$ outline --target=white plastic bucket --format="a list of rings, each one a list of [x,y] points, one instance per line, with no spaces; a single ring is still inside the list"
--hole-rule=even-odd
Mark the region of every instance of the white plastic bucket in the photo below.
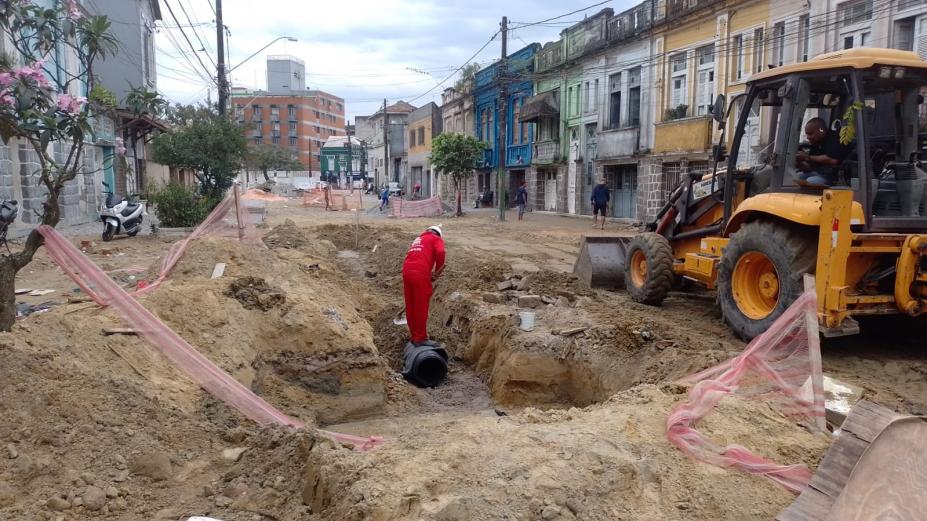
[[[536,316],[534,311],[519,311],[520,323],[520,328],[525,331],[532,331],[534,327],[535,321]]]

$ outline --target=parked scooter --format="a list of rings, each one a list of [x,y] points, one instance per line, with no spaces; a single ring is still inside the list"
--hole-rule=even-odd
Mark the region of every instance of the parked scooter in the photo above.
[[[136,236],[141,229],[144,216],[148,214],[143,203],[132,203],[124,198],[118,201],[110,186],[104,180],[103,184],[106,188],[103,193],[105,198],[100,210],[100,217],[105,226],[102,235],[103,241],[111,241],[117,233],[124,233],[130,236]]]

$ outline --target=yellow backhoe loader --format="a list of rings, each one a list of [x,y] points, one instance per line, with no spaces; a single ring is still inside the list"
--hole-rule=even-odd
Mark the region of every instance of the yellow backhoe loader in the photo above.
[[[826,337],[858,333],[858,316],[900,314],[915,317],[927,328],[927,176],[920,163],[927,160],[927,63],[914,53],[885,49],[860,48],[822,55],[808,62],[780,67],[754,75],[747,87],[730,105],[739,107],[729,155],[725,151],[725,97],[719,96],[712,110],[721,137],[714,151],[715,173],[686,176],[646,232],[631,239],[586,237],[574,271],[595,287],[624,286],[635,301],[659,306],[674,285],[694,282],[715,290],[724,321],[741,337],[748,340],[765,331],[802,292],[804,275],[814,274],[821,331]],[[846,152],[826,166],[807,151],[806,132],[818,129]],[[757,115],[766,121],[768,146],[756,145]]]

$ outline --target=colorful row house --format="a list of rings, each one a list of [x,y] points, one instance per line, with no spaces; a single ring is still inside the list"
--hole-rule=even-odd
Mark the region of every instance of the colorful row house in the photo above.
[[[652,220],[683,177],[707,172],[712,168],[711,151],[720,138],[719,126],[712,120],[711,109],[718,93],[726,95],[729,129],[745,109],[750,111],[746,136],[740,144],[739,161],[747,167],[763,160],[774,133],[776,114],[772,107],[743,107],[746,82],[758,72],[845,49],[864,46],[911,50],[927,58],[927,0],[648,0],[619,13],[607,8],[563,30],[558,40],[541,46],[533,44],[509,56],[506,126],[506,169],[510,180],[509,193],[523,180],[528,182],[530,209],[568,214],[591,214],[590,191],[602,179],[612,188],[611,216],[642,221]],[[477,72],[472,91],[472,125],[462,128],[487,143],[484,161],[466,192],[495,191],[498,144],[499,63]],[[466,94],[446,91],[441,117],[459,120],[451,113],[468,112],[462,101]],[[452,198],[450,189],[441,194]]]

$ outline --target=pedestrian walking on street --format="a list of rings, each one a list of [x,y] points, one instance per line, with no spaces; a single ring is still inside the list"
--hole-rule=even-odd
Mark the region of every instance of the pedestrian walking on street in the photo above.
[[[441,274],[445,266],[445,246],[441,227],[436,225],[428,228],[412,242],[405,259],[402,270],[407,324],[409,329],[412,343],[418,347],[423,346],[438,347],[439,343],[429,340],[427,330],[427,323],[431,297],[433,290],[432,284]]]
[[[325,201],[325,210],[332,210],[331,200],[330,185],[326,183],[323,187],[323,193]]]
[[[591,201],[593,208],[593,213],[594,221],[593,228],[599,227],[598,222],[599,215],[601,215],[602,222],[601,223],[600,229],[604,230],[605,223],[606,221],[607,209],[610,199],[610,191],[606,183],[605,179],[600,179],[598,184],[593,189],[591,197]]]
[[[380,196],[381,201],[380,208],[380,212],[382,212],[388,207],[390,194],[388,185],[382,189]]]
[[[518,220],[523,220],[523,216],[525,211],[526,206],[528,197],[527,182],[523,181],[520,186],[516,194],[515,199],[515,203],[518,209]]]

